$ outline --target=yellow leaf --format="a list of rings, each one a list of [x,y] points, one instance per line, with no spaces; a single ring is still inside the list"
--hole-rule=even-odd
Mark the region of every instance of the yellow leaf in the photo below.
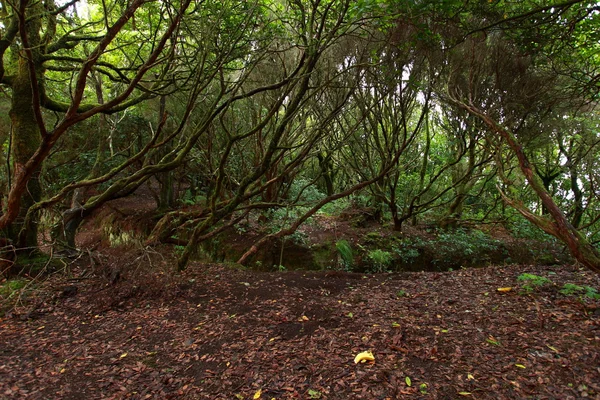
[[[468,396],[472,394],[469,392],[460,392],[457,394],[464,396]]]
[[[557,353],[559,353],[559,352],[555,347],[548,345],[547,346],[547,347]]]
[[[253,399],[255,400],[260,398],[262,393],[262,389],[260,389],[254,394]]]
[[[65,371],[66,373],[66,368],[62,368],[60,371],[60,372],[62,375]]]
[[[497,291],[503,293],[510,292],[512,289],[512,287],[501,287],[503,288],[498,288]]]
[[[369,361],[373,361],[375,360],[373,355],[371,351],[367,351],[357,354],[354,360],[354,362],[358,364],[358,363],[363,362]]]
[[[515,366],[519,368],[524,369],[526,368],[524,365],[520,364],[515,364]]]
[[[406,376],[408,377],[405,377],[405,382],[408,387],[410,387],[412,384],[410,377]]]
[[[473,375],[472,374],[468,374],[467,377],[468,380],[473,380],[475,379]]]
[[[121,358],[121,359],[127,356],[129,354],[126,352],[122,354],[121,354],[119,358]]]

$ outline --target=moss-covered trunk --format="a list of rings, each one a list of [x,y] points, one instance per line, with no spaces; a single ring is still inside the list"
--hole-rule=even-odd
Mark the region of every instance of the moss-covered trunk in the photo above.
[[[33,109],[32,82],[30,78],[26,57],[22,56],[18,61],[18,72],[12,84],[12,98],[10,114],[12,126],[11,139],[12,139],[11,156],[13,174],[23,168],[25,164],[36,151],[40,143],[40,132]],[[31,222],[25,225],[25,217],[29,208],[41,198],[40,171],[37,170],[27,184],[27,189],[21,198],[21,205],[18,218],[9,228],[9,235],[18,248],[37,248],[37,218],[31,219]]]
[[[41,84],[43,74],[42,70],[40,52],[40,31],[41,21],[38,13],[37,15],[26,19],[25,26],[20,29],[21,34],[26,33],[26,39],[29,46],[28,50],[21,49],[17,56],[17,66],[12,81],[12,94],[10,115],[12,127],[11,134],[11,172],[13,176],[25,169],[25,165],[36,151],[41,143],[40,131],[34,109],[34,82]],[[22,196],[17,218],[8,228],[8,235],[18,249],[26,250],[37,249],[38,218],[25,219],[28,209],[41,198],[40,172],[38,168],[27,183],[27,187]],[[34,5],[35,10],[28,10],[27,16],[40,11],[41,5]],[[35,81],[31,77],[35,73]]]

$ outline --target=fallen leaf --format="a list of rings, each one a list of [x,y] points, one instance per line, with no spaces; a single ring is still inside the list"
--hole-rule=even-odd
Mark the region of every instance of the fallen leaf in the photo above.
[[[412,384],[410,377],[406,376],[408,377],[405,377],[405,381],[406,385],[410,387]]]
[[[375,360],[373,355],[371,351],[365,351],[356,355],[354,362],[357,364],[361,362],[372,361],[374,361]]]
[[[119,358],[121,359],[127,356],[128,354],[126,351],[125,353],[121,354]]]
[[[515,366],[519,368],[524,369],[526,368],[524,365],[520,364],[515,364]]]
[[[510,292],[512,289],[512,287],[501,287],[503,288],[498,288],[497,291],[503,293]]]
[[[255,400],[260,398],[262,394],[262,389],[260,389],[254,394],[253,399]]]
[[[548,345],[547,346],[547,347],[557,353],[559,353],[559,352],[555,347]]]

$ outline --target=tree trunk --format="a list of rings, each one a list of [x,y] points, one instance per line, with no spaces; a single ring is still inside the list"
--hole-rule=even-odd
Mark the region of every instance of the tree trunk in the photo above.
[[[12,173],[14,174],[23,169],[26,163],[36,151],[41,142],[40,130],[37,124],[33,104],[32,82],[29,69],[27,53],[22,52],[18,58],[18,68],[12,84],[12,98],[10,114],[12,126],[11,138],[12,142],[11,154],[12,160]],[[39,168],[28,181],[27,188],[22,197],[17,219],[9,226],[8,233],[17,249],[26,249],[37,248],[37,217],[31,218],[29,223],[25,223],[25,217],[29,208],[36,202],[41,199],[41,186],[39,180],[40,173]],[[29,39],[32,44],[36,44],[40,41],[35,39],[36,35],[29,32]],[[38,75],[38,81],[42,77]],[[26,29],[30,31],[34,29]]]
[[[573,257],[583,265],[596,273],[600,273],[600,253],[582,234],[573,227],[564,214],[558,207],[534,171],[530,162],[526,156],[521,145],[513,134],[501,126],[488,116],[484,112],[461,102],[457,104],[479,118],[494,132],[500,135],[517,157],[520,169],[530,185],[540,199],[542,204],[546,208],[551,219],[547,219],[533,214],[529,210],[504,196],[505,200],[514,207],[526,218],[547,233],[556,237],[567,245]]]

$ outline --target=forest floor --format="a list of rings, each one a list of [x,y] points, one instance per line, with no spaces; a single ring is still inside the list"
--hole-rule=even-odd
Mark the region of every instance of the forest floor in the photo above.
[[[599,288],[599,276],[573,266],[510,265],[442,272],[420,272],[365,275],[341,272],[251,272],[224,265],[192,263],[185,272],[177,276],[166,272],[171,260],[141,250],[124,253],[106,251],[100,261],[105,265],[129,265],[136,274],[99,278],[101,274],[87,275],[90,265],[73,266],[69,280],[62,274],[47,279],[29,300],[35,307],[18,306],[0,319],[0,399],[449,399],[563,399],[600,398],[600,304],[583,296],[568,296],[559,292],[565,283]],[[526,291],[517,277],[526,272],[552,281]],[[375,361],[354,363],[356,354],[371,350]],[[513,288],[505,293],[497,288]]]
[[[106,225],[89,224],[78,237],[83,251],[76,260],[65,264],[63,270],[29,282],[18,297],[9,298],[12,307],[3,306],[0,315],[0,399],[454,399],[569,399],[600,398],[600,301],[586,296],[587,287],[600,289],[600,276],[573,265],[544,266],[528,263],[440,272],[411,272],[366,274],[337,271],[289,271],[275,272],[244,270],[229,264],[191,263],[186,271],[174,275],[172,250],[139,246],[111,247],[98,238]],[[153,201],[146,196],[147,201],[123,199],[113,212],[121,216],[127,207],[137,213],[152,209]],[[356,354],[370,350],[375,360],[355,363]],[[528,273],[530,280],[518,280]]]

